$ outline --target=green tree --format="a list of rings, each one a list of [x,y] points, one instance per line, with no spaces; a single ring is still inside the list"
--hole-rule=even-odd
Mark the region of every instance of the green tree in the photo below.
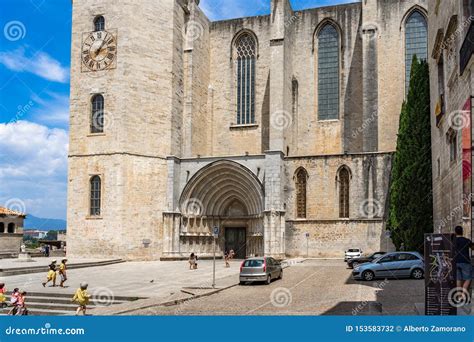
[[[58,235],[57,231],[50,230],[49,232],[48,230],[46,237],[45,236],[44,240],[53,241],[57,240],[57,233]]]
[[[432,175],[431,145],[430,108],[429,75],[429,67],[426,61],[418,61],[415,55],[412,66],[410,84],[407,98],[402,107],[396,153],[393,162],[390,192],[390,201],[388,223],[388,227],[391,232],[394,244],[398,249],[403,244],[407,250],[423,251],[424,234],[433,232]]]

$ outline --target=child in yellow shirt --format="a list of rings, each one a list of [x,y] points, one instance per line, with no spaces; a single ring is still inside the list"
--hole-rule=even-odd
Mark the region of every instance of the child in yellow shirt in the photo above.
[[[5,293],[6,295],[7,290],[4,283],[0,283],[0,308],[4,308],[7,307],[6,298]]]
[[[44,288],[48,282],[52,281],[53,285],[51,286],[55,287],[56,285],[56,268],[57,268],[56,264],[56,260],[53,260],[49,266],[48,265],[49,270],[47,274],[47,278],[45,283],[44,281],[42,284]]]
[[[76,315],[78,315],[82,311],[84,316],[85,315],[86,315],[87,304],[89,303],[90,296],[87,292],[88,284],[86,283],[81,283],[79,288],[76,292],[72,300],[74,302],[78,304],[79,305],[76,311]]]
[[[61,281],[60,283],[60,287],[64,287],[64,284],[67,279],[67,277],[66,273],[67,267],[66,265],[67,259],[63,259],[60,265],[59,266],[59,273]]]

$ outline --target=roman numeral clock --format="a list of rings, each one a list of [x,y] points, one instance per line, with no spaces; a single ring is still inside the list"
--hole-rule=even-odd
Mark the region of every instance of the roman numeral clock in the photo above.
[[[91,72],[102,71],[115,68],[116,66],[117,52],[117,30],[111,30],[105,31],[98,31],[83,33],[81,58],[82,60],[82,72]]]

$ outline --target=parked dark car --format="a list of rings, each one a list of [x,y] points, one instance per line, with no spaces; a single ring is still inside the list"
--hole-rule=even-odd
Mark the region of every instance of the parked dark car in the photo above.
[[[353,268],[363,263],[370,262],[380,257],[385,254],[387,253],[385,252],[379,251],[381,252],[376,252],[372,254],[364,256],[362,256],[358,258],[354,258],[347,260],[347,264],[349,268]]]

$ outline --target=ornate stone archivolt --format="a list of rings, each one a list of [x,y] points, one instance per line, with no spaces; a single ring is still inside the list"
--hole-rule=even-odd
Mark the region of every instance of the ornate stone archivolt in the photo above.
[[[255,175],[248,169],[238,163],[229,161],[218,161],[204,168],[195,175],[188,183],[183,191],[180,201],[179,211],[185,216],[203,216],[226,217],[238,203],[239,211],[251,217],[259,216],[263,211],[263,189],[262,185]]]

